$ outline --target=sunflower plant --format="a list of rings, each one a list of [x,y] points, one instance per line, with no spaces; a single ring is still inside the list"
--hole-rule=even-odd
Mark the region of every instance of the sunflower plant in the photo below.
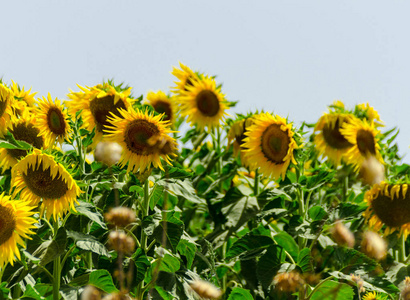
[[[402,162],[395,139],[399,129],[384,129],[379,113],[368,103],[348,108],[340,101],[333,102],[315,124],[298,123],[270,111],[255,111],[236,115],[228,109],[234,106],[215,77],[192,69],[182,63],[171,72],[177,78],[169,91],[150,92],[137,98],[131,92],[131,87],[109,81],[88,85],[78,85],[79,91],[70,91],[64,101],[50,95],[39,97],[15,84],[0,83],[0,299],[255,299],[407,299],[410,292],[410,276],[407,265],[410,260],[409,234],[410,226],[409,165]]]

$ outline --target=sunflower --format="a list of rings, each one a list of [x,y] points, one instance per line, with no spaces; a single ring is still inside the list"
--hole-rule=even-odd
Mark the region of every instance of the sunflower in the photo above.
[[[233,147],[234,157],[240,156],[241,161],[244,166],[250,166],[246,159],[244,153],[245,155],[244,149],[245,151],[244,144],[244,140],[247,136],[245,134],[249,128],[254,122],[253,121],[254,116],[249,116],[236,121],[232,124],[227,135],[228,139],[228,146],[230,146],[233,140]]]
[[[376,128],[377,127],[384,126],[383,121],[382,122],[378,113],[373,107],[368,104],[370,103],[363,103],[355,106],[355,113],[360,119],[364,119],[368,121],[369,122],[373,122]]]
[[[374,291],[372,292],[367,292],[362,298],[362,300],[387,300],[388,298],[389,297],[385,294],[377,293]]]
[[[13,115],[13,111],[12,108],[14,104],[14,99],[13,92],[5,85],[0,81],[0,137],[3,137],[5,133],[6,133],[10,123],[10,121]]]
[[[34,207],[29,206],[25,201],[19,200],[14,200],[10,199],[10,196],[6,196],[3,192],[0,196],[0,269],[3,269],[7,263],[13,264],[16,259],[21,259],[20,252],[18,248],[18,244],[24,247],[25,244],[22,238],[26,238],[30,239],[29,235],[35,234],[31,229],[37,228],[32,224],[37,223],[35,219],[31,217],[35,212],[31,211]]]
[[[50,94],[48,94],[47,98],[39,99],[38,103],[37,116],[37,121],[36,126],[39,128],[40,132],[39,134],[44,137],[45,143],[47,147],[51,147],[55,143],[56,139],[61,146],[65,138],[67,138],[71,131],[71,128],[68,121],[68,117],[61,103],[61,101],[56,98],[53,103],[53,101]]]
[[[122,167],[128,163],[127,172],[133,172],[138,170],[143,173],[146,168],[150,168],[151,164],[155,167],[158,167],[163,170],[162,164],[160,158],[162,158],[170,165],[170,156],[174,152],[176,145],[175,140],[166,134],[171,133],[169,121],[161,121],[162,115],[149,115],[147,111],[143,112],[139,110],[132,110],[127,111],[122,109],[119,116],[113,115],[108,118],[113,126],[108,126],[106,140],[119,143],[122,146],[123,150],[119,164]]]
[[[35,121],[34,116],[30,116],[28,113],[24,113],[19,119],[13,119],[10,126],[9,131],[13,135],[15,140],[19,141],[23,141],[31,145],[35,148],[40,149],[45,146],[43,137],[39,135],[40,131],[35,125]],[[28,150],[16,149],[12,149],[0,148],[0,167],[3,168],[3,171],[13,166],[28,153]]]
[[[263,113],[254,118],[253,123],[245,133],[246,137],[244,141],[243,148],[246,148],[245,153],[245,157],[252,166],[256,168],[259,167],[262,174],[266,177],[272,177],[277,178],[282,177],[283,180],[290,162],[296,163],[293,155],[293,151],[298,148],[297,144],[293,137],[294,135],[291,124],[287,124],[286,119],[279,116],[274,116],[269,113]]]
[[[164,120],[169,121],[172,125],[174,122],[175,114],[176,112],[176,108],[174,104],[171,100],[164,92],[160,91],[156,92],[149,92],[147,95],[147,102],[154,108],[156,112],[160,114],[164,114]]]
[[[323,115],[318,121],[315,127],[314,132],[319,131],[319,133],[315,135],[314,142],[318,151],[321,156],[326,156],[336,165],[340,164],[342,158],[346,153],[353,145],[341,134],[340,130],[345,123],[349,123],[353,120],[353,116],[351,114],[341,113],[337,113],[331,112]]]
[[[81,114],[85,129],[91,132],[95,128],[96,131],[93,143],[93,147],[99,142],[105,133],[106,126],[109,125],[107,117],[112,113],[117,116],[120,116],[119,109],[128,109],[132,104],[133,100],[129,97],[131,92],[131,87],[121,91],[110,83],[105,83],[90,87],[82,87],[78,85],[82,92],[72,92],[67,96],[72,100],[64,102],[69,109],[69,113],[73,116],[79,111],[82,110]]]
[[[226,103],[225,96],[221,91],[221,87],[216,85],[215,79],[207,76],[204,76],[199,79],[191,81],[192,85],[187,87],[187,90],[181,92],[181,96],[177,98],[177,100],[180,106],[182,116],[188,116],[187,121],[198,126],[200,130],[204,130],[205,127],[211,128],[218,127],[226,115],[225,110],[229,108]]]
[[[34,98],[37,93],[38,92],[35,92],[31,93],[31,88],[27,91],[25,91],[24,87],[20,88],[20,87],[17,83],[12,80],[12,85],[10,85],[10,89],[11,89],[14,95],[14,99],[16,100],[13,108],[16,116],[21,116],[25,111],[30,112],[33,107],[34,109],[35,98]]]
[[[13,195],[20,193],[20,198],[28,202],[33,205],[38,205],[42,199],[40,215],[43,215],[46,210],[46,218],[49,219],[52,215],[55,221],[60,216],[61,217],[71,209],[75,211],[74,203],[78,203],[77,198],[80,195],[81,191],[69,172],[65,168],[63,165],[55,161],[53,156],[43,153],[35,148],[32,153],[28,155],[13,167],[12,172],[11,186],[15,188]]]
[[[380,153],[380,147],[377,136],[380,133],[375,128],[373,123],[369,123],[365,120],[354,118],[349,123],[345,123],[340,130],[343,136],[352,146],[346,153],[345,156],[346,162],[353,164],[356,170],[360,168],[366,158],[370,156],[374,156],[380,163],[384,163]]]
[[[177,69],[176,67],[173,67],[173,71],[170,73],[175,76],[180,80],[175,82],[177,86],[171,91],[174,93],[178,95],[180,95],[182,91],[187,91],[187,88],[193,85],[192,83],[193,81],[198,79],[198,75],[194,72],[187,66],[183,64],[180,62],[179,64],[181,69]]]
[[[407,192],[408,188],[408,184],[391,184],[384,182],[380,182],[382,183],[373,185],[372,189],[366,192],[364,199],[369,206],[368,207],[364,214],[369,227],[377,231],[381,229],[386,224],[385,234],[389,234],[395,231],[399,231],[399,235],[405,234],[404,235],[406,239],[410,231],[410,193]]]

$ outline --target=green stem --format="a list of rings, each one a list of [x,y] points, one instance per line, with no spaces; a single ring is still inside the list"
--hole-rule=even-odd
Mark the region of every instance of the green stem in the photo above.
[[[53,300],[59,300],[60,297],[59,292],[61,280],[61,267],[60,256],[59,256],[54,259],[53,268],[53,279],[54,277],[53,284]],[[58,232],[59,226],[58,221],[57,219],[54,223],[54,238],[55,238]]]
[[[255,171],[254,186],[254,196],[256,197],[259,193],[259,174],[258,169],[257,167]]]
[[[404,236],[404,234],[403,233],[400,239],[401,243],[400,242],[399,253],[399,258],[398,256],[399,262],[405,262],[406,260],[406,255],[405,244],[406,240]]]

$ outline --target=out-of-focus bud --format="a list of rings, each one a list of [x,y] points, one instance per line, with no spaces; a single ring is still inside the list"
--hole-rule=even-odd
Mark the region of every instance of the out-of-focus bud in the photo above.
[[[278,274],[274,277],[274,280],[275,288],[282,292],[295,292],[302,287],[305,282],[301,275],[297,272],[291,271],[293,272],[289,272]]]
[[[121,157],[122,152],[122,148],[118,143],[112,142],[101,142],[97,144],[94,155],[95,156],[95,160],[103,163],[107,165],[107,166],[111,166],[117,164]]]
[[[363,236],[363,239],[361,245],[361,251],[367,255],[368,256],[377,260],[381,260],[382,259],[386,256],[387,252],[387,244],[384,239],[380,237],[377,233],[370,231],[366,231]]]
[[[126,207],[114,207],[116,208],[112,208],[109,212],[105,214],[105,218],[107,222],[113,224],[114,226],[121,227],[125,227],[132,223],[136,221],[136,215],[134,211]]]
[[[384,166],[376,157],[372,155],[368,155],[364,160],[361,166],[360,171],[360,177],[362,178],[363,182],[369,185],[372,185],[384,181],[385,179],[384,170],[385,172]]]
[[[404,286],[401,291],[401,299],[406,300],[410,300],[410,277],[406,276],[404,282]]]
[[[105,296],[104,296],[103,300],[132,300],[133,298],[129,296],[130,295],[122,292],[117,292],[119,293],[112,293]]]
[[[351,275],[352,282],[353,280],[356,284],[358,288],[359,292],[363,293],[364,291],[365,293],[364,283],[360,276],[361,275],[357,275],[357,276],[353,274],[349,274]]]
[[[101,298],[101,294],[99,290],[94,287],[90,285],[86,286],[81,294],[81,300],[100,300]]]
[[[121,252],[125,254],[130,254],[134,252],[135,248],[135,243],[134,239],[126,235],[124,232],[120,231],[112,231],[109,233],[108,240],[109,244],[111,248],[118,252]]]
[[[219,299],[222,295],[222,291],[209,282],[202,280],[196,280],[190,284],[190,286],[201,298],[208,299]]]
[[[331,232],[332,232],[332,236],[336,243],[341,246],[346,246],[351,248],[354,247],[355,241],[354,235],[353,234],[342,222],[338,221],[332,229]]]
[[[318,284],[321,279],[321,274],[311,273],[305,273],[304,272],[303,277],[306,283],[310,285],[314,285]]]

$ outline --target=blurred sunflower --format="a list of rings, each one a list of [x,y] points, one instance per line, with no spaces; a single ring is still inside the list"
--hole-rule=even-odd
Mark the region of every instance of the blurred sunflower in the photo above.
[[[40,149],[45,146],[43,137],[39,136],[40,130],[36,126],[34,117],[28,113],[26,113],[18,119],[13,119],[10,126],[9,131],[14,137],[15,140],[19,141],[23,141],[31,145],[35,148]],[[28,150],[16,149],[12,149],[0,148],[0,166],[3,170],[3,171],[13,166],[28,153]]]
[[[53,101],[50,94],[48,94],[47,98],[44,97],[38,101],[38,108],[36,111],[37,121],[36,125],[40,131],[39,135],[43,136],[47,147],[51,147],[56,141],[61,145],[71,132],[71,128],[68,121],[68,117],[66,112],[60,100],[56,99]]]
[[[71,100],[64,103],[69,108],[69,112],[73,117],[78,111],[82,110],[81,114],[83,122],[83,126],[90,132],[95,128],[96,132],[93,141],[93,148],[100,141],[105,133],[106,126],[109,125],[107,117],[112,113],[117,116],[120,116],[119,109],[128,109],[132,104],[133,100],[129,97],[131,92],[131,87],[124,90],[117,88],[110,83],[105,83],[90,87],[82,87],[78,85],[82,92],[71,92],[68,96]]]
[[[170,73],[175,76],[180,80],[175,82],[176,86],[172,91],[174,93],[178,95],[180,95],[182,91],[187,91],[188,87],[192,86],[193,81],[198,79],[198,75],[194,72],[187,66],[183,64],[180,62],[179,64],[181,69],[179,69],[175,67],[173,67],[173,71]]]
[[[382,122],[378,113],[373,107],[368,104],[370,103],[363,103],[355,106],[355,115],[361,119],[365,119],[369,122],[373,122],[376,128],[377,127],[384,126],[383,120]]]
[[[287,124],[286,119],[279,116],[273,116],[269,113],[262,113],[253,119],[254,125],[253,123],[245,133],[246,137],[244,141],[243,148],[246,148],[245,152],[245,156],[252,165],[255,168],[259,167],[262,174],[266,177],[271,177],[277,178],[282,177],[283,180],[290,162],[296,163],[292,152],[299,147],[293,137],[294,133],[292,129],[292,124]]]
[[[122,146],[123,150],[119,164],[122,167],[128,163],[127,172],[133,172],[138,170],[142,173],[146,168],[150,168],[152,163],[153,167],[158,167],[163,170],[161,158],[171,165],[170,155],[173,155],[176,148],[176,141],[166,134],[171,133],[169,121],[161,121],[162,115],[149,115],[147,111],[143,112],[139,110],[135,110],[131,109],[128,111],[122,109],[119,116],[113,115],[109,117],[109,121],[113,126],[108,126],[106,140],[116,142]]]
[[[344,157],[346,162],[354,165],[355,170],[358,170],[362,165],[365,159],[370,156],[374,156],[380,163],[383,163],[383,159],[380,153],[380,147],[377,136],[380,133],[375,128],[373,123],[369,123],[365,120],[361,120],[354,117],[349,123],[345,122],[340,131],[343,136],[352,146],[346,153]]]
[[[216,85],[215,79],[207,76],[204,76],[199,79],[191,82],[192,85],[188,86],[186,90],[181,92],[181,96],[178,97],[177,100],[180,106],[182,116],[188,116],[187,121],[191,123],[191,127],[195,123],[201,131],[206,127],[211,128],[218,127],[226,115],[225,110],[229,108],[226,103],[225,96],[221,91],[221,87]]]
[[[26,92],[23,85],[22,89],[17,83],[12,80],[12,85],[10,85],[10,88],[14,94],[15,104],[13,108],[16,115],[16,116],[20,116],[26,111],[31,112],[31,109],[34,108],[35,98],[34,98],[37,93],[38,92],[35,92],[31,93],[31,88],[27,91]]]
[[[340,130],[345,123],[349,123],[353,120],[353,116],[351,114],[341,113],[337,113],[331,112],[323,115],[318,121],[315,127],[314,132],[319,131],[319,133],[315,135],[314,142],[318,151],[321,156],[326,156],[336,165],[340,164],[342,158],[353,145],[341,134]]]
[[[0,137],[3,137],[5,133],[6,133],[10,123],[10,121],[13,115],[13,111],[12,108],[14,105],[14,99],[13,92],[4,84],[0,81]]]
[[[241,118],[236,121],[231,125],[227,135],[228,139],[228,147],[230,146],[233,140],[233,149],[234,157],[237,157],[239,154],[243,166],[249,167],[249,164],[246,159],[244,150],[247,150],[244,146],[244,140],[247,136],[245,134],[251,125],[253,125],[253,116]]]
[[[80,195],[81,191],[77,184],[70,174],[63,165],[55,161],[53,156],[43,153],[35,148],[32,153],[28,155],[15,165],[12,170],[11,186],[15,188],[13,195],[20,193],[20,199],[27,201],[32,205],[38,205],[42,199],[40,216],[46,212],[46,218],[49,219],[52,215],[55,221],[60,216],[61,217],[71,209],[75,211],[74,203],[78,203],[77,198]]]
[[[364,198],[368,205],[369,205],[364,214],[369,227],[377,231],[381,229],[386,224],[385,234],[387,235],[397,230],[401,236],[403,233],[406,239],[410,231],[410,194],[407,192],[408,188],[408,184],[391,184],[384,182],[380,182],[382,183],[373,185],[372,189],[366,192]]]
[[[169,121],[172,125],[174,122],[175,115],[176,111],[176,108],[174,104],[171,100],[164,92],[160,91],[156,92],[149,92],[147,95],[146,100],[147,98],[147,103],[153,107],[157,113],[162,114],[164,114],[164,119],[162,120]]]
[[[32,216],[35,212],[31,211],[34,207],[29,206],[25,201],[19,200],[14,200],[10,199],[10,196],[6,196],[3,192],[0,196],[0,270],[4,269],[5,265],[9,263],[12,265],[16,259],[21,259],[20,252],[18,248],[18,244],[24,247],[26,246],[22,238],[32,239],[28,236],[34,234],[34,233],[31,229],[37,228],[33,225],[37,221]]]

